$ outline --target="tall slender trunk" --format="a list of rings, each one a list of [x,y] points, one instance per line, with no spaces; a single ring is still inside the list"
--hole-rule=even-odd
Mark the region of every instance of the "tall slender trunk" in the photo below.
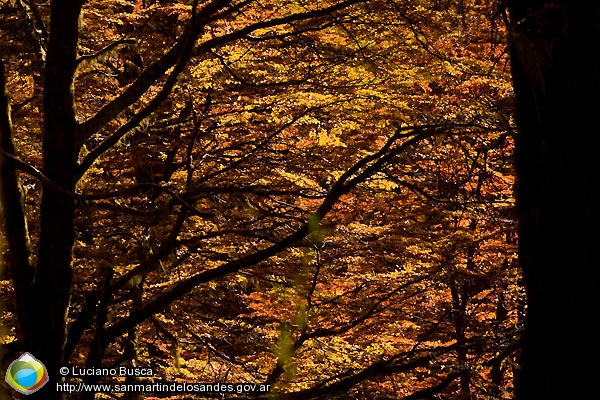
[[[468,294],[459,282],[453,282],[451,289],[453,315],[453,319],[455,331],[455,338],[457,342],[457,361],[459,368],[467,370],[468,362],[466,344],[466,337],[465,333],[466,329],[466,310],[468,302]],[[460,391],[459,398],[462,400],[471,400],[470,379],[470,374],[465,372],[461,376],[459,382]]]
[[[584,398],[596,396],[595,386],[584,383],[593,381],[592,370],[582,364],[589,353],[589,345],[597,340],[593,315],[597,314],[598,280],[592,277],[600,262],[596,251],[597,205],[596,189],[598,185],[597,148],[589,144],[598,133],[597,113],[600,108],[600,65],[597,55],[597,41],[600,36],[600,2],[574,2],[563,0],[513,0],[508,2],[512,22],[511,33],[511,61],[517,104],[519,132],[516,144],[517,166],[517,209],[519,221],[519,253],[527,294],[528,309],[523,347],[522,370],[517,392],[518,399],[549,399],[564,398],[564,394],[573,391],[572,397]],[[579,393],[587,387],[590,393]]]
[[[15,288],[17,312],[21,327],[25,328],[26,322],[25,317],[26,313],[24,308],[26,293],[33,280],[33,268],[29,262],[30,248],[27,224],[24,209],[23,194],[16,166],[9,157],[15,155],[15,148],[13,143],[10,105],[6,91],[4,64],[0,58],[0,189],[0,204],[3,229],[6,235],[6,243],[8,251],[5,261]]]
[[[140,329],[138,325],[129,330],[127,336],[127,340],[125,352],[128,356],[129,360],[124,362],[133,368],[137,367],[138,355],[138,341]],[[133,286],[131,290],[132,302],[132,307],[131,311],[135,312],[141,309],[143,305],[144,281],[143,278],[138,284]],[[127,392],[122,399],[126,400],[139,400],[143,398],[142,394],[138,392]],[[133,376],[127,376],[125,383],[128,384],[135,384],[137,378]]]
[[[25,348],[46,365],[51,382],[40,390],[45,399],[58,399],[62,398],[55,385],[59,375],[58,370],[64,362],[63,356],[66,328],[66,320],[69,307],[72,276],[72,251],[74,239],[74,218],[75,208],[74,199],[56,190],[44,187],[41,203],[41,220],[37,267],[33,284],[25,297],[25,318],[24,340]],[[79,1],[52,1],[50,32],[45,72],[44,97],[43,174],[56,184],[70,192],[74,191],[77,156],[77,124],[75,117],[73,90],[73,81],[76,64],[76,54],[79,18],[81,7]]]

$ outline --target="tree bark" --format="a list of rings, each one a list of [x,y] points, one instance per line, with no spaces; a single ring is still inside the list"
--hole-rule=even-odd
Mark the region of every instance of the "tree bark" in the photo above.
[[[63,396],[56,388],[60,366],[64,364],[63,355],[66,330],[66,319],[69,306],[72,275],[72,251],[74,239],[74,220],[75,206],[74,199],[63,192],[44,187],[41,203],[41,222],[38,255],[38,263],[33,284],[25,295],[24,340],[25,348],[45,364],[51,381],[38,392],[46,399],[59,399]],[[54,183],[70,192],[74,191],[77,156],[76,142],[78,125],[75,119],[73,84],[76,62],[79,16],[82,5],[79,1],[53,1],[51,5],[50,33],[45,71],[44,102],[43,161],[43,174]]]
[[[33,268],[29,261],[30,253],[30,247],[27,223],[24,210],[23,194],[16,166],[10,157],[15,155],[15,148],[13,143],[10,105],[6,91],[3,61],[0,58],[0,187],[0,214],[2,218],[8,251],[8,255],[5,261],[10,273],[15,289],[17,312],[21,327],[25,328],[25,308],[24,310],[26,292],[33,280]]]
[[[582,363],[596,339],[592,316],[597,314],[597,300],[592,298],[599,289],[598,280],[590,277],[600,264],[594,248],[597,213],[597,199],[592,195],[598,185],[597,150],[589,144],[598,131],[597,114],[600,109],[600,71],[597,54],[597,41],[600,36],[600,4],[596,2],[582,2],[530,0],[508,0],[511,22],[510,45],[513,78],[516,96],[519,132],[516,143],[517,181],[517,209],[519,221],[519,253],[527,294],[528,308],[523,346],[522,369],[517,391],[518,399],[547,399],[564,398],[563,394],[588,389],[587,397],[594,397],[596,391],[586,377],[587,366]]]

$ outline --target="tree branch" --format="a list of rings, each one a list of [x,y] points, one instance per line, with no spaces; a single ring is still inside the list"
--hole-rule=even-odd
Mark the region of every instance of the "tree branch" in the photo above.
[[[103,55],[111,52],[121,45],[135,45],[136,43],[135,39],[130,39],[124,38],[126,39],[121,39],[111,43],[94,53],[81,56],[77,59],[75,63],[80,64],[85,61],[92,60],[98,58]]]
[[[371,378],[393,374],[412,370],[418,367],[426,367],[432,363],[437,357],[455,350],[456,345],[452,345],[433,349],[427,349],[403,352],[382,360],[375,362],[367,367],[355,373],[348,375],[339,375],[328,380],[334,383],[327,384],[325,382],[313,388],[304,390],[298,392],[283,394],[279,394],[279,399],[291,400],[296,399],[303,399],[325,398],[334,394],[339,393],[346,392],[359,383]]]
[[[194,54],[201,54],[235,40],[245,38],[249,35],[258,30],[289,24],[294,22],[303,21],[328,15],[357,4],[368,2],[370,0],[347,0],[325,8],[301,13],[297,13],[287,16],[259,22],[249,25],[234,32],[210,39],[202,43],[196,47]]]
[[[145,109],[144,114],[149,115],[152,111],[168,94],[175,82],[171,82],[175,76],[175,80],[192,53],[193,45],[198,35],[212,15],[229,4],[230,0],[213,0],[207,4],[198,12],[199,18],[190,18],[182,35],[174,46],[169,49],[166,53],[143,70],[137,79],[115,99],[108,103],[90,119],[80,124],[78,141],[82,143],[91,136],[102,129],[105,125],[134,103],[170,68],[177,64],[179,71],[175,74],[170,74],[171,78],[151,103]],[[122,133],[123,135],[140,122],[142,118],[134,124],[130,123],[128,129]],[[97,153],[94,159],[98,157]]]
[[[46,57],[48,36],[48,32],[42,17],[35,1],[31,0],[20,0],[19,3],[31,25],[31,34],[36,42],[39,44],[39,53],[42,61],[45,61]]]
[[[78,173],[80,178],[97,158],[113,146],[126,134],[154,111],[159,104],[168,96],[190,57],[197,54],[207,52],[215,48],[244,37],[257,30],[291,23],[327,15],[345,8],[369,0],[348,0],[326,8],[302,13],[298,13],[268,21],[263,21],[250,25],[235,32],[208,40],[193,49],[193,45],[198,35],[210,19],[212,15],[229,2],[216,0],[206,5],[198,14],[203,17],[198,20],[191,18],[184,32],[177,43],[159,59],[146,68],[135,81],[118,97],[106,105],[94,116],[81,124],[79,128],[79,139],[80,144],[104,127],[106,124],[131,105],[159,78],[171,67],[177,64],[161,90],[147,106],[139,112],[116,132],[89,153],[81,163]]]
[[[379,151],[360,160],[335,182],[319,207],[300,228],[272,245],[256,252],[226,263],[218,267],[201,272],[177,283],[150,301],[139,310],[108,328],[106,340],[110,342],[112,340],[166,307],[186,294],[199,285],[213,280],[256,264],[273,256],[290,247],[304,238],[317,228],[320,222],[342,196],[346,194],[362,181],[359,177],[365,179],[370,175],[363,172],[367,169],[371,175],[377,171],[371,167],[373,162],[386,157],[395,141],[408,135],[402,132],[415,128],[400,128]],[[402,148],[406,149],[419,141],[412,137]],[[421,136],[422,140],[431,135]]]

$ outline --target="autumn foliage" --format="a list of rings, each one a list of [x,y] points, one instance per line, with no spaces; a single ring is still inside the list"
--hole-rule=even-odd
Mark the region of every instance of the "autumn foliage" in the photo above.
[[[56,325],[57,365],[150,367],[158,380],[167,382],[252,383],[271,385],[270,393],[255,393],[258,398],[322,399],[468,399],[511,398],[525,305],[516,258],[514,200],[512,96],[502,9],[493,1],[350,0],[300,1],[89,0],[81,5],[76,24],[50,25],[50,13],[79,6],[22,0],[2,3],[0,10],[0,48],[11,118],[2,131],[3,248],[6,262],[1,288],[4,353],[7,363],[42,339],[28,338],[26,323],[36,312],[19,305],[35,277],[69,276],[64,328]],[[52,96],[71,106],[73,125],[57,123],[62,136],[52,136],[53,117]],[[78,38],[72,60],[57,59],[56,30]],[[44,262],[44,241],[64,246],[71,261],[62,266]],[[13,231],[12,207],[19,207],[17,188],[21,190],[27,231]],[[18,272],[15,234],[20,236],[31,272],[29,279]],[[51,63],[73,70],[66,85],[52,84]],[[125,382],[114,378],[89,377],[88,382]],[[142,398],[165,398],[167,393],[145,393]],[[77,393],[66,398],[92,398],[95,394]],[[62,218],[49,218],[59,206]],[[170,398],[190,398],[173,392]],[[148,382],[141,377],[126,382]]]

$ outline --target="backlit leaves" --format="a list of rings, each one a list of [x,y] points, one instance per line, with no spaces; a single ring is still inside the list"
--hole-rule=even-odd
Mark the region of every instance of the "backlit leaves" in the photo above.
[[[351,1],[337,11],[318,12],[341,1],[198,1],[197,11],[214,6],[195,22],[202,26],[189,49],[162,66],[159,62],[193,26],[193,1],[88,2],[84,5],[79,46],[79,63],[74,86],[78,121],[84,124],[111,102],[147,85],[85,140],[78,161],[91,160],[77,185],[78,207],[75,231],[73,306],[69,316],[73,325],[110,268],[113,273],[107,328],[111,336],[102,365],[129,358],[124,349],[130,329],[119,329],[146,309],[149,315],[132,324],[138,327],[137,363],[152,366],[167,378],[188,381],[271,382],[276,393],[329,397],[329,389],[367,400],[377,395],[403,397],[435,386],[448,377],[468,376],[474,398],[497,389],[511,393],[513,351],[498,359],[519,335],[523,301],[515,258],[516,247],[513,200],[511,91],[501,29],[493,2],[393,1]],[[33,165],[40,166],[40,113],[33,54],[25,55],[20,35],[10,36],[24,56],[13,61],[7,78],[14,108],[15,136],[21,156]],[[40,183],[25,176],[32,235],[36,239]],[[91,323],[73,343],[73,359],[90,353],[92,332],[99,328]],[[162,71],[147,83],[137,80],[151,68]],[[440,396],[457,396],[455,384],[439,388]],[[495,362],[503,368],[500,380],[490,375]],[[141,290],[141,297],[134,301],[134,288]]]

